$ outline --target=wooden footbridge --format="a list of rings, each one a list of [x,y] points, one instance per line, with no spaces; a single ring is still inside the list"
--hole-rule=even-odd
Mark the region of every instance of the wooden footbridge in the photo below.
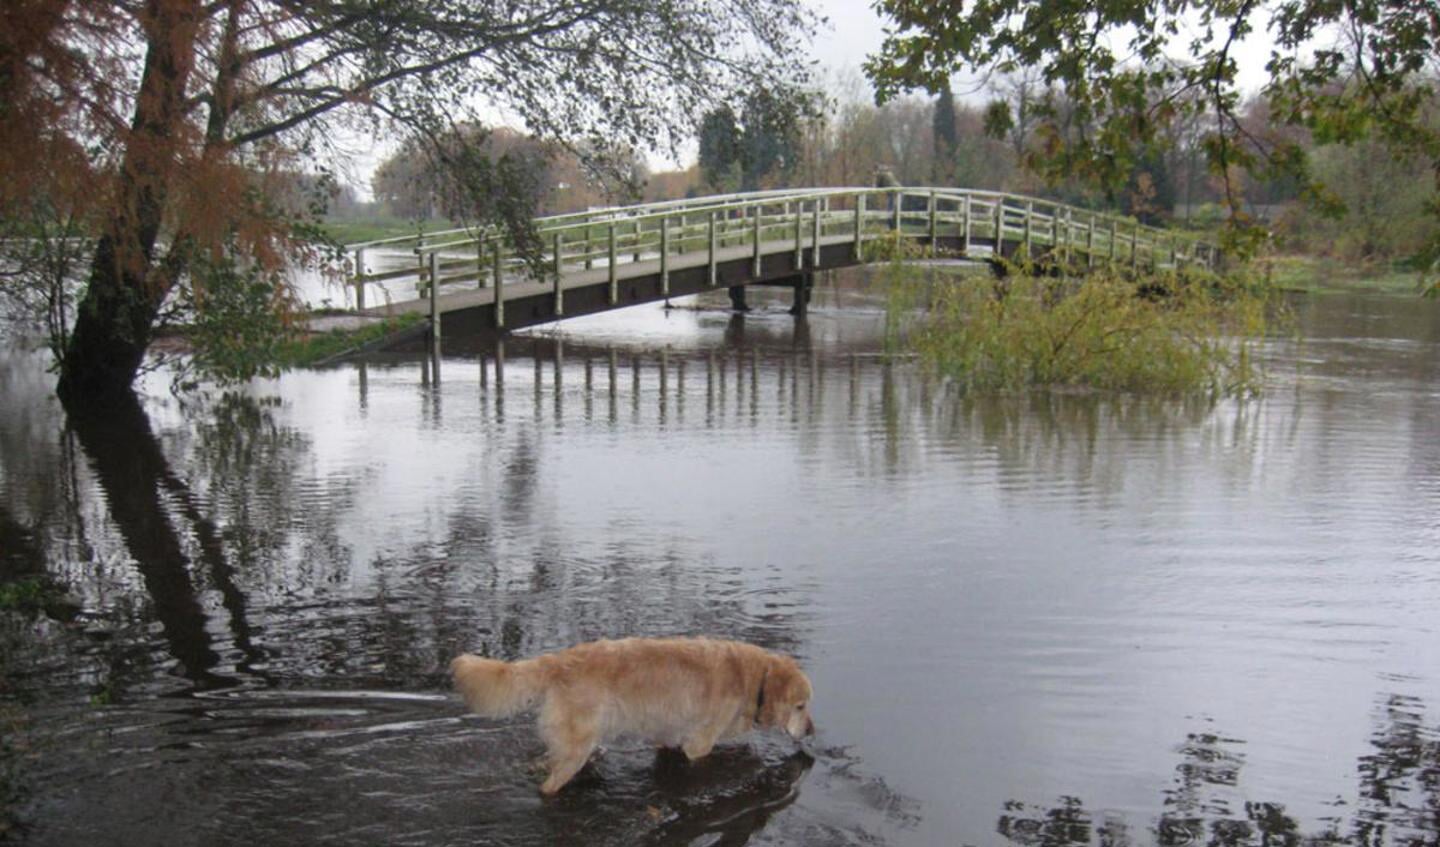
[[[378,316],[421,312],[429,317],[430,335],[508,330],[725,287],[742,304],[744,286],[760,284],[793,286],[798,310],[804,310],[813,273],[893,256],[898,241],[917,243],[933,255],[990,261],[1020,256],[1076,271],[1107,264],[1139,270],[1220,265],[1221,252],[1210,244],[1118,217],[1031,197],[954,188],[830,188],[753,192],[603,209],[537,219],[536,226],[543,245],[541,267],[524,260],[506,234],[490,231],[452,230],[350,245],[350,282],[357,312]]]

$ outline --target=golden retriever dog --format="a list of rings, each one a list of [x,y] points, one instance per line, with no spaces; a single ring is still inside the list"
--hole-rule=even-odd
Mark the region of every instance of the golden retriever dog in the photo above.
[[[707,756],[715,743],[758,728],[778,728],[797,739],[815,732],[810,713],[811,684],[794,659],[739,642],[698,638],[599,640],[529,659],[509,663],[466,654],[452,660],[453,681],[470,709],[481,716],[502,717],[538,708],[538,729],[548,749],[549,772],[540,789],[546,796],[558,792],[584,765],[598,745],[617,736],[634,735],[663,747],[679,746],[691,761]]]

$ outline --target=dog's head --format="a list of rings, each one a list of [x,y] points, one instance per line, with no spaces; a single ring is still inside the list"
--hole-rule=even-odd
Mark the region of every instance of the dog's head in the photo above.
[[[812,684],[793,659],[781,656],[774,656],[766,672],[762,685],[761,702],[757,722],[760,726],[782,729],[796,739],[813,734],[815,730],[810,711],[810,704],[813,693]]]

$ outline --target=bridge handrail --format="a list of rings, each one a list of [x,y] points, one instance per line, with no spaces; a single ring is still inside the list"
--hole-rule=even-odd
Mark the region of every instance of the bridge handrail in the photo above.
[[[812,248],[824,230],[853,223],[856,242],[866,240],[865,224],[884,219],[891,229],[913,233],[915,217],[924,215],[932,240],[941,224],[963,220],[967,234],[975,224],[1001,241],[1018,234],[1028,246],[1077,249],[1075,230],[1086,234],[1085,249],[1093,256],[1096,245],[1108,249],[1109,260],[1126,259],[1138,266],[1143,251],[1158,266],[1161,247],[1168,247],[1171,263],[1198,262],[1214,267],[1221,251],[1197,237],[1144,225],[1130,218],[1050,200],[1005,192],[951,187],[825,187],[745,192],[603,208],[538,218],[534,222],[556,272],[569,263],[611,265],[623,254],[638,262],[645,253],[673,253],[673,245],[706,237],[728,243],[753,243],[759,256],[759,242],[778,227],[793,229],[797,256],[802,242],[802,218],[808,218]],[[364,284],[412,276],[423,289],[432,275],[442,283],[473,278],[483,285],[487,272],[495,277],[521,261],[507,233],[491,228],[461,228],[347,244],[354,257],[357,308],[363,308]],[[405,249],[416,257],[415,266],[371,274],[365,272],[364,250],[375,248]],[[889,208],[866,208],[873,197],[887,198]],[[924,208],[906,208],[912,198],[924,199]],[[454,253],[473,248],[474,258],[459,258]]]
[[[1046,207],[1097,219],[1113,220],[1147,236],[1161,235],[1203,244],[1198,237],[1142,224],[1132,218],[1076,206],[1058,201],[999,191],[942,187],[932,188],[910,187],[838,187],[819,189],[782,189],[682,199],[630,206],[614,207],[536,218],[537,232],[543,235],[576,230],[594,224],[647,222],[679,213],[717,212],[750,206],[761,206],[782,201],[801,202],[838,196],[898,195],[904,197],[933,195],[939,198],[962,199],[967,196],[984,201],[1009,201],[1021,206],[1028,205],[1035,211]],[[480,241],[508,240],[508,235],[490,228],[477,233],[473,229],[459,228],[411,236],[405,236],[347,245],[347,249],[366,248],[384,244],[425,241],[412,252],[419,255],[472,245]],[[443,236],[462,235],[463,237],[445,240]]]

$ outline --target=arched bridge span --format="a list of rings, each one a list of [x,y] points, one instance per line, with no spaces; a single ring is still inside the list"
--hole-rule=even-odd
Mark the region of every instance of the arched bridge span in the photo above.
[[[547,217],[535,221],[544,247],[544,274],[536,274],[503,233],[454,230],[349,245],[356,309],[371,316],[415,312],[429,316],[432,335],[514,329],[724,287],[772,284],[795,285],[800,308],[813,272],[865,263],[890,252],[875,247],[892,243],[896,234],[945,255],[982,260],[1023,254],[1079,269],[1110,263],[1136,269],[1220,265],[1221,251],[1208,243],[1112,215],[1030,197],[967,188],[792,189],[703,197]]]

